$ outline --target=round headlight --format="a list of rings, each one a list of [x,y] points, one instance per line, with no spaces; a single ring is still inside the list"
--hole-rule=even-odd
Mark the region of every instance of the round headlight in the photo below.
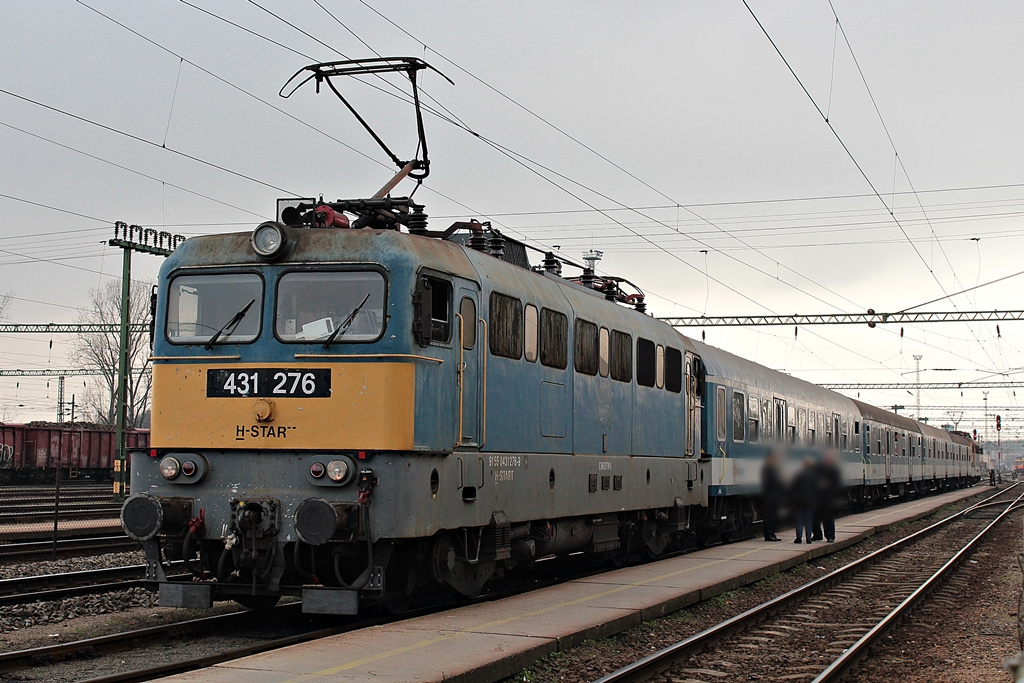
[[[311,476],[318,479],[323,477],[325,473],[325,468],[323,464],[318,462],[311,464],[310,471]]]
[[[162,459],[159,466],[160,472],[163,477],[168,480],[173,479],[179,474],[181,468],[178,460],[169,456]]]
[[[282,229],[279,225],[272,223],[264,223],[257,227],[251,235],[251,244],[254,251],[260,256],[266,258],[272,258],[280,254],[285,244],[285,235]]]
[[[348,463],[343,460],[332,460],[327,466],[327,474],[330,479],[336,482],[340,482],[347,476],[349,468]]]
[[[188,477],[193,476],[197,470],[197,466],[195,462],[190,460],[182,463],[181,466],[181,473]]]

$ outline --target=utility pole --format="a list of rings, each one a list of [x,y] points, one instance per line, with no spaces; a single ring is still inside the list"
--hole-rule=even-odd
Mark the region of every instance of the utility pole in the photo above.
[[[61,375],[58,379],[58,390],[57,413],[57,419],[58,423],[64,423],[64,400],[65,376]]]
[[[920,421],[921,413],[920,388],[920,362],[923,356],[920,354],[916,354],[912,357],[915,359],[916,367],[916,371],[915,380],[917,385],[916,390],[916,402],[915,419]]]
[[[135,251],[168,257],[185,237],[176,235],[118,221],[114,226],[114,238],[108,241],[108,245],[122,248],[123,253],[120,327],[116,397],[116,429],[117,447],[115,465],[116,476],[114,486],[115,497],[123,498],[127,490],[127,467],[126,438],[127,406],[129,390],[129,335],[131,322],[129,316],[131,265],[131,255]]]

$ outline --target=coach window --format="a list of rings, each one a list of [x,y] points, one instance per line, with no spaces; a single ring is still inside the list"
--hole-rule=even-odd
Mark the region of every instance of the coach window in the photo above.
[[[871,455],[870,427],[869,425],[865,423],[864,428],[865,455]]]
[[[542,307],[541,312],[540,339],[540,354],[542,365],[564,370],[567,366],[567,350],[568,320],[565,314]]]
[[[860,422],[855,420],[853,424],[853,451],[859,453],[861,448],[860,431]]]
[[[665,386],[668,391],[678,393],[682,392],[682,361],[683,357],[682,352],[669,346],[665,351]]]
[[[490,350],[493,355],[514,359],[520,359],[523,355],[523,334],[524,326],[523,321],[524,311],[522,303],[519,299],[494,292],[490,296],[490,311],[489,344]],[[534,349],[536,342],[536,334],[534,334]]]
[[[759,426],[759,416],[760,412],[759,403],[759,399],[753,395],[749,399],[748,428],[749,443],[757,443],[760,437]]]
[[[600,327],[598,338],[599,372],[600,376],[604,377],[608,377],[609,373],[610,359],[610,337],[608,328]]]
[[[610,356],[610,374],[612,378],[619,381],[628,382],[632,381],[632,338],[629,334],[614,330],[611,335]]]
[[[802,443],[809,444],[807,428],[807,412],[805,408],[799,408],[797,415],[797,430],[798,440]]]
[[[528,304],[525,308],[525,321],[524,325],[525,343],[525,359],[530,362],[536,362],[538,355],[538,332],[539,328],[538,311],[536,307]]]
[[[597,375],[600,365],[599,352],[598,327],[593,323],[578,318],[575,322],[575,341],[574,362],[575,370],[580,373],[593,376]]]
[[[474,301],[469,296],[462,299],[460,306],[460,311],[462,330],[461,332],[462,336],[463,349],[470,350],[474,348],[476,340],[476,306]]]
[[[733,430],[733,440],[736,442],[744,442],[746,417],[745,413],[746,403],[746,398],[744,394],[739,392],[733,392],[732,408],[733,412],[732,418]]]
[[[654,387],[656,383],[656,350],[654,342],[642,338],[638,338],[637,343],[637,352],[636,373],[637,383],[642,386],[650,387]]]
[[[849,425],[848,421],[844,419],[841,425],[841,435],[840,450],[844,451],[848,451],[848,433]]]
[[[726,391],[724,387],[718,387],[716,393],[716,412],[717,440],[723,443],[726,439],[727,420],[726,409]]]
[[[766,398],[760,402],[760,419],[762,431],[762,439],[766,442],[771,442],[775,436],[773,428],[773,423],[771,417],[771,398]]]

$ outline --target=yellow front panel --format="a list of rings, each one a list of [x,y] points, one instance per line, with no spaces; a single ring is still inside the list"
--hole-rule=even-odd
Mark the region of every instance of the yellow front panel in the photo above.
[[[412,450],[414,442],[415,364],[407,362],[366,362],[290,364],[266,363],[199,365],[172,362],[154,364],[151,434],[151,446],[156,448],[209,449],[233,448],[383,450]],[[327,398],[207,398],[207,369],[270,368],[292,370],[327,367],[331,368],[331,396]],[[256,416],[260,401],[271,403],[271,420],[259,421]]]

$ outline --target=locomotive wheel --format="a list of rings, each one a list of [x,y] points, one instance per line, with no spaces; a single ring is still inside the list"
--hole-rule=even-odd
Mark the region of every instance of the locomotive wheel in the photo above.
[[[264,611],[272,609],[276,605],[280,599],[280,595],[247,595],[245,596],[238,596],[234,598],[236,602],[249,609],[255,611]]]

